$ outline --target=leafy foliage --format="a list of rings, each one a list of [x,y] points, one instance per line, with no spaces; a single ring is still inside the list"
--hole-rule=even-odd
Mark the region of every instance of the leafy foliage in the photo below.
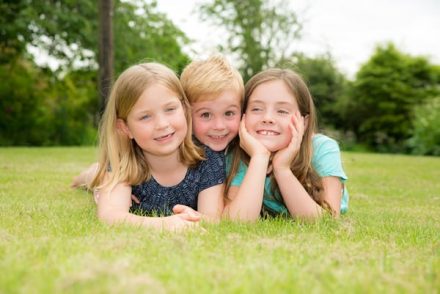
[[[258,72],[267,67],[275,64],[286,56],[290,55],[291,46],[294,40],[298,38],[301,27],[295,13],[289,9],[289,1],[283,0],[272,1],[254,0],[214,0],[214,1],[200,5],[200,12],[203,20],[208,21],[220,27],[223,27],[228,34],[225,48],[220,48],[235,54],[242,63],[240,69],[245,81]]]
[[[409,139],[408,143],[412,150],[412,152],[416,154],[433,155],[440,156],[440,96],[430,100],[421,105],[416,105],[414,113],[412,137]]]
[[[178,71],[182,70],[185,65],[189,62],[189,58],[182,50],[182,45],[187,44],[189,41],[185,34],[168,19],[165,14],[156,11],[157,5],[155,1],[148,3],[144,1],[117,1],[115,4],[114,26],[115,44],[115,72],[119,73],[132,64],[144,61],[155,61],[163,63]]]
[[[347,82],[343,74],[339,72],[331,55],[329,53],[315,57],[308,57],[303,54],[296,54],[288,61],[280,62],[279,66],[285,66],[292,67],[296,72],[300,73],[308,85],[316,106],[320,125],[326,128],[339,126],[343,124],[340,117],[341,109],[341,101],[346,92]]]
[[[405,151],[405,142],[411,135],[414,105],[422,104],[429,99],[438,95],[440,76],[438,69],[428,63],[427,59],[420,57],[412,57],[400,52],[391,44],[378,47],[373,55],[367,63],[363,65],[357,74],[353,85],[348,113],[347,122],[353,129],[359,140],[381,151]]]
[[[83,0],[52,1],[18,0],[1,2],[0,27],[0,77],[2,81],[0,85],[0,131],[0,145],[59,145],[90,144],[96,140],[96,113],[98,112],[97,83],[98,18],[97,3]],[[115,72],[119,73],[129,65],[143,61],[156,61],[164,63],[176,70],[182,69],[189,59],[180,47],[188,41],[183,32],[176,27],[164,14],[157,11],[156,1],[147,2],[138,0],[122,1],[115,1],[114,10]],[[55,74],[47,68],[38,68],[26,52],[29,45],[34,46],[54,57],[60,62],[61,67]]]
[[[47,117],[47,113],[44,102],[44,94],[47,89],[49,81],[44,75],[41,69],[38,68],[31,62],[22,58],[17,59],[12,63],[0,65],[0,80],[8,82],[0,82],[0,110],[1,114],[0,125],[0,145],[44,145],[48,140],[48,134],[44,130],[48,127]]]

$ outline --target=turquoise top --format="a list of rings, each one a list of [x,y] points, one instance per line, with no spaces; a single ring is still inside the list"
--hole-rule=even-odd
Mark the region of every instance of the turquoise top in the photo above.
[[[339,178],[343,185],[342,197],[341,202],[340,212],[345,213],[348,209],[349,197],[345,182],[348,178],[343,170],[340,151],[338,144],[336,141],[322,134],[315,134],[312,139],[313,152],[312,157],[312,165],[314,169],[320,177],[334,176]],[[277,192],[272,196],[270,176],[266,176],[265,183],[263,205],[265,209],[274,214],[289,214],[281,195]],[[247,166],[241,161],[236,176],[232,179],[231,186],[240,186],[247,170]],[[230,154],[228,154],[226,160],[226,172],[229,172],[232,159]]]

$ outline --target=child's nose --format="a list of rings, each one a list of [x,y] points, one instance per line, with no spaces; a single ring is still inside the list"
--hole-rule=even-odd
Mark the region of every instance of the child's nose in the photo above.
[[[159,115],[161,114],[157,115],[156,124],[156,128],[158,129],[162,129],[168,127],[169,125],[168,119],[163,115]]]
[[[214,120],[214,128],[217,129],[224,129],[225,125],[223,120],[222,118],[218,118]]]
[[[263,122],[266,123],[272,123],[274,122],[273,117],[269,111],[266,111],[263,116]]]

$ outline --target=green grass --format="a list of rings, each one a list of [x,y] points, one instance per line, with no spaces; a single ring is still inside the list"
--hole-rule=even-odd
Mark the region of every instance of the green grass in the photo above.
[[[306,292],[387,293],[439,293],[440,287],[440,158],[352,153],[343,153],[346,172],[349,176],[350,206],[349,212],[339,220],[328,219],[306,224],[283,219],[264,220],[254,224],[244,224],[225,222],[218,225],[204,225],[205,232],[169,233],[123,226],[110,227],[100,223],[95,216],[95,206],[91,196],[84,191],[70,190],[69,184],[73,176],[95,160],[95,148],[0,148],[0,293],[226,293]]]

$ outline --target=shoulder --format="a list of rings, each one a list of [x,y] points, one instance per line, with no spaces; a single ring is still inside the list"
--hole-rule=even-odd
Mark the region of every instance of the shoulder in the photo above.
[[[337,176],[343,179],[347,178],[343,170],[342,165],[341,154],[339,146],[336,140],[321,134],[317,134],[313,136],[312,142],[313,146],[312,162],[312,166],[321,177],[328,176]]]
[[[314,155],[317,154],[328,151],[335,151],[339,152],[340,150],[339,145],[336,140],[333,139],[325,135],[321,134],[315,134],[312,139],[313,151]]]

